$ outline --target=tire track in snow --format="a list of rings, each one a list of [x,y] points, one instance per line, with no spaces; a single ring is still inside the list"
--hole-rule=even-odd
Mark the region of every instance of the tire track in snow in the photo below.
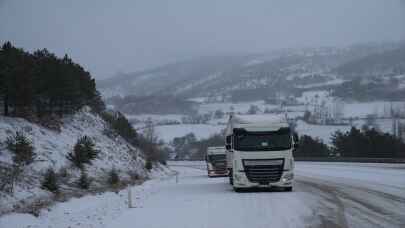
[[[314,194],[320,194],[330,205],[324,203],[326,207],[333,208],[338,211],[334,222],[340,225],[336,227],[405,227],[405,213],[400,211],[405,211],[405,199],[385,192],[370,189],[360,186],[350,185],[343,183],[337,183],[327,180],[298,176],[296,182],[304,189]],[[328,220],[333,217],[333,210],[330,209]]]
[[[320,201],[320,205],[319,205],[322,209],[327,211],[326,215],[322,214],[318,215],[322,223],[320,227],[329,227],[344,228],[349,227],[345,215],[345,207],[342,201],[334,193],[334,188],[316,183],[316,182],[307,181],[303,180],[298,176],[295,185],[296,188],[308,193],[315,194],[318,196],[321,196],[324,201]],[[334,206],[333,208],[330,208],[330,204]]]

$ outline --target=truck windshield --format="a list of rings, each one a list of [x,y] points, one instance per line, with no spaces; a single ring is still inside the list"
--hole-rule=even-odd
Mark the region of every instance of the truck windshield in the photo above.
[[[237,134],[235,138],[235,149],[241,151],[268,151],[287,150],[291,148],[292,144],[291,134],[289,128],[283,128],[277,131],[265,132],[250,132],[244,131]]]
[[[226,155],[222,154],[219,154],[215,155],[208,155],[208,160],[209,162],[224,161],[226,159]]]

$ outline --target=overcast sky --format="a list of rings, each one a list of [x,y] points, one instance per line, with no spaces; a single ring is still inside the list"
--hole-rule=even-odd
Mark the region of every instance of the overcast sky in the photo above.
[[[405,32],[405,1],[395,0],[180,0],[0,0],[0,43],[10,39],[16,46],[29,50],[46,48],[59,55],[67,53],[77,62],[83,65],[97,78],[109,76],[117,72],[130,72],[166,63],[204,55],[262,52],[277,48],[319,46],[339,46],[362,42],[379,41],[393,41],[403,39]]]

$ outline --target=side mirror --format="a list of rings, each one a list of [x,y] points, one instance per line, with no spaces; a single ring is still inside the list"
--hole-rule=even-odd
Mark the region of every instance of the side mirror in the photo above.
[[[298,142],[299,141],[299,137],[297,133],[295,131],[293,134],[293,138],[295,142]]]
[[[293,145],[294,149],[300,148],[299,147],[299,143],[294,143]]]
[[[231,150],[231,145],[226,145],[225,148],[226,146],[226,150]]]

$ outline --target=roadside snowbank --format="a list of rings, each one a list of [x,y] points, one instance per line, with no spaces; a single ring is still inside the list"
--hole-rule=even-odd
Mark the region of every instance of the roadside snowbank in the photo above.
[[[107,123],[97,115],[92,114],[89,110],[84,109],[74,115],[68,116],[62,119],[62,124],[60,132],[54,131],[32,123],[20,118],[13,118],[0,116],[0,161],[4,164],[12,164],[11,154],[6,148],[5,141],[9,135],[17,131],[23,131],[26,136],[32,141],[37,157],[37,161],[25,168],[23,173],[24,179],[30,180],[19,183],[15,186],[13,195],[9,194],[0,193],[0,214],[10,212],[16,209],[16,206],[23,206],[34,202],[41,198],[47,201],[51,200],[52,194],[40,188],[40,183],[44,172],[51,166],[57,172],[63,169],[67,170],[71,180],[75,182],[80,174],[79,170],[73,167],[66,156],[72,149],[78,138],[85,135],[89,136],[94,142],[99,153],[98,158],[93,161],[91,165],[86,166],[86,170],[89,177],[95,179],[94,185],[102,185],[101,181],[95,181],[106,179],[106,175],[113,167],[118,171],[121,179],[126,180],[131,178],[130,174],[136,174],[141,178],[162,176],[170,171],[166,168],[157,164],[155,169],[149,172],[145,169],[145,161],[143,152],[127,143],[122,137],[112,134]],[[60,186],[63,188],[71,189],[71,186]]]
[[[51,228],[85,228],[95,227],[100,228],[105,227],[106,222],[114,219],[128,209],[128,204],[127,189],[115,193],[110,192],[94,195],[90,195],[79,198],[74,198],[66,202],[60,203],[53,206],[48,209],[43,209],[37,218],[30,214],[17,213],[7,214],[0,218],[0,227],[3,228],[42,228],[46,227]],[[164,177],[159,178],[147,181],[141,185],[133,187],[131,187],[133,198],[133,204],[136,206],[156,192],[156,188],[155,185],[168,179]]]

